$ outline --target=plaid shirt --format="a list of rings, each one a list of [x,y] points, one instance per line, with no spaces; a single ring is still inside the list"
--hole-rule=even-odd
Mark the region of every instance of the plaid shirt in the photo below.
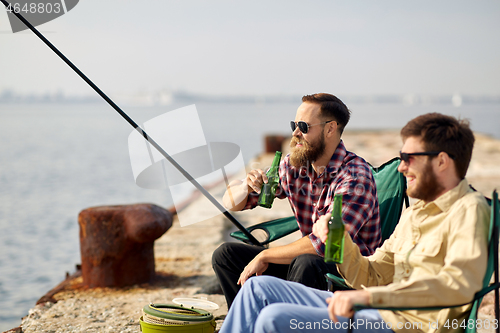
[[[335,194],[343,194],[342,214],[346,229],[355,243],[359,246],[361,253],[366,256],[371,255],[381,242],[381,231],[379,217],[379,207],[377,199],[375,182],[370,168],[366,161],[353,153],[347,151],[342,141],[341,141],[322,175],[317,176],[312,167],[307,167],[296,168],[290,165],[290,155],[286,156],[280,164],[280,186],[277,190],[276,197],[281,199],[288,198],[302,234],[304,236],[308,235],[316,251],[320,256],[324,256],[324,245],[319,238],[312,234],[313,225],[321,215],[330,214],[333,208],[333,199]],[[252,192],[244,209],[254,208],[257,204],[258,194]]]

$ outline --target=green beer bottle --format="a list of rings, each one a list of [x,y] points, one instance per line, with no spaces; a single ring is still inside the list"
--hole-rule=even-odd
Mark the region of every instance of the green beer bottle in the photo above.
[[[264,183],[262,187],[258,202],[258,205],[267,208],[271,208],[273,201],[275,197],[275,193],[279,183],[279,165],[282,153],[279,151],[277,151],[273,160],[272,164],[270,168],[265,175],[268,177],[268,183]]]
[[[325,246],[325,251],[324,262],[332,262],[341,264],[343,261],[344,235],[345,227],[342,218],[342,194],[335,194],[334,199],[333,208],[330,220],[328,224],[329,231]]]

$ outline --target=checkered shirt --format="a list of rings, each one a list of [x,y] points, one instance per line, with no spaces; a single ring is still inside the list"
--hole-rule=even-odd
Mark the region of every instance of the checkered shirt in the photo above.
[[[312,167],[313,166],[296,168],[290,165],[290,155],[286,156],[280,164],[280,185],[277,190],[276,197],[281,199],[288,198],[302,234],[309,237],[318,255],[324,256],[324,245],[319,238],[312,234],[313,225],[319,217],[326,214],[330,215],[333,208],[334,194],[343,194],[342,214],[346,229],[355,243],[359,246],[361,253],[366,256],[371,255],[381,242],[381,232],[378,205],[375,182],[370,168],[365,160],[351,152],[347,151],[342,141],[341,141],[322,175],[317,176]],[[257,206],[258,194],[252,192],[244,209],[249,209]]]

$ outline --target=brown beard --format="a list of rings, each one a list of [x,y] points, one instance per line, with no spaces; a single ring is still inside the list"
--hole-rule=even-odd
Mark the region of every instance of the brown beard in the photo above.
[[[318,142],[310,144],[303,139],[304,138],[300,139],[294,136],[291,140],[290,145],[291,148],[290,153],[290,162],[293,166],[297,168],[307,166],[318,159],[324,152],[325,148],[325,141],[324,136],[320,136]],[[297,148],[296,146],[298,143],[302,144],[302,148]]]
[[[438,183],[436,176],[432,170],[431,161],[429,160],[419,178],[420,178],[417,182],[416,187],[412,190],[407,192],[409,196],[418,199],[428,202],[435,200],[439,194],[443,191],[443,186]]]

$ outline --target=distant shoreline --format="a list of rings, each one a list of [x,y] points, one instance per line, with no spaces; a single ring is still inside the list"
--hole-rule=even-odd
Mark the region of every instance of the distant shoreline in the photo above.
[[[161,91],[139,92],[124,93],[114,92],[108,93],[111,99],[129,106],[164,106],[181,103],[191,104],[196,103],[248,103],[263,104],[286,103],[300,103],[302,96],[293,94],[273,94],[251,95],[237,94],[233,95],[213,94],[205,94],[182,91],[173,91],[163,90]],[[442,94],[423,94],[408,93],[404,94],[366,94],[362,95],[350,94],[343,94],[338,96],[347,104],[395,104],[404,106],[425,105],[456,106],[469,105],[500,104],[500,95],[494,94],[460,94],[456,93]],[[102,98],[96,94],[87,94],[83,95],[69,94],[62,91],[39,93],[23,93],[8,89],[4,89],[0,94],[0,104],[34,104],[38,103],[69,104],[88,104],[102,102]]]

